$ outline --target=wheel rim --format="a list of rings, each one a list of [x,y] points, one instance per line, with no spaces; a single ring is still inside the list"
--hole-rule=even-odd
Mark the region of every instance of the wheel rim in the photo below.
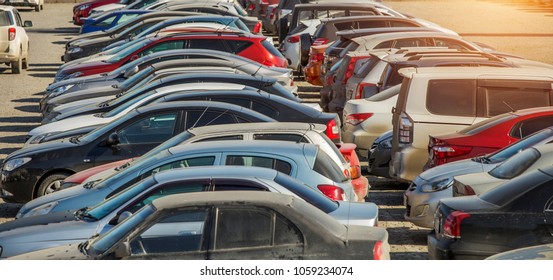
[[[60,189],[61,189],[61,184],[62,180],[58,180],[51,182],[46,188],[44,192],[45,195],[52,193]]]

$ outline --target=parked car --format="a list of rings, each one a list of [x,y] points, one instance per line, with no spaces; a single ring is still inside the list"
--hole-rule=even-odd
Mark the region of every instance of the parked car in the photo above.
[[[83,136],[40,144],[21,149],[8,155],[5,159],[2,166],[1,195],[5,201],[25,202],[52,192],[59,189],[60,181],[74,173],[94,166],[126,158],[139,156],[180,132],[192,127],[213,124],[248,122],[264,122],[275,121],[270,118],[245,108],[225,103],[199,101],[195,102],[176,102],[159,104],[134,110],[122,117]]]
[[[131,45],[114,54],[113,56],[107,57],[103,60],[77,64],[59,69],[55,81],[58,81],[74,73],[81,73],[80,76],[84,76],[111,71],[123,65],[146,55],[156,52],[174,49],[206,49],[217,50],[240,55],[268,66],[286,67],[287,62],[277,50],[262,36],[231,33],[228,31],[216,33],[196,33],[183,35],[175,34],[145,38],[136,42],[133,41]]]
[[[195,258],[203,260],[208,259],[274,259],[277,254],[279,259],[389,259],[388,232],[383,228],[352,225],[345,227],[327,214],[299,198],[273,193],[236,191],[223,193],[209,192],[173,195],[158,199],[149,204],[104,235],[87,241],[84,251],[74,250],[78,247],[76,243],[35,252],[19,256],[19,258],[41,259],[94,259],[107,258],[150,259],[155,258],[166,259]],[[169,221],[176,224],[177,229],[195,233],[180,242],[181,246],[175,246],[174,234],[160,226]],[[207,223],[214,223],[214,234],[204,228]],[[260,236],[267,235],[267,238],[243,239],[244,236]],[[170,242],[171,246],[163,246],[161,241]],[[251,227],[252,222],[258,226]]]
[[[11,6],[20,7],[29,7],[34,8],[35,12],[38,12],[44,8],[44,0],[3,0],[0,4],[1,5]]]
[[[116,173],[108,172],[108,177],[87,182],[83,185],[61,190],[33,200],[25,204],[20,210],[17,216],[21,218],[71,210],[77,210],[81,208],[94,205],[120,192],[129,186],[159,171],[188,166],[230,165],[247,166],[256,166],[274,169],[303,181],[307,186],[324,194],[334,200],[356,200],[351,182],[344,173],[343,168],[334,162],[327,153],[314,144],[302,143],[293,143],[281,141],[241,141],[225,140],[224,145],[213,145],[212,141],[181,145],[164,150],[148,157],[143,157],[127,164]],[[188,160],[196,163],[187,165]]]
[[[148,13],[151,11],[139,10],[135,10],[133,11],[115,11],[94,19],[85,19],[83,24],[80,29],[80,34],[87,33],[97,31],[101,31],[106,30],[115,26],[123,23],[142,14]]]
[[[367,169],[368,173],[373,175],[387,178],[391,178],[389,171],[389,167],[391,159],[391,143],[394,131],[390,130],[377,137],[371,146],[371,148],[368,152],[368,162]]]
[[[25,27],[32,27],[32,21],[22,21],[21,17],[16,8],[8,6],[0,6],[0,63],[5,63],[10,66],[13,74],[19,74],[23,69],[27,69],[29,65],[29,39],[24,28]]]
[[[457,161],[434,167],[423,172],[415,178],[405,193],[404,203],[406,210],[404,217],[407,220],[420,227],[433,228],[434,216],[439,199],[453,197],[451,188],[453,184],[453,177],[462,175],[489,171],[498,165],[521,151],[533,146],[541,145],[553,142],[553,128],[550,127],[526,137],[493,153],[468,159]]]
[[[357,145],[350,143],[341,143],[336,145],[339,145],[340,152],[348,162],[350,166],[349,172],[353,187],[356,194],[359,202],[364,202],[368,196],[370,187],[371,187],[367,178],[362,175],[360,161],[355,150]]]
[[[265,191],[290,195],[298,197],[328,214],[344,225],[352,225],[375,226],[378,220],[378,206],[373,203],[366,203],[334,202],[323,194],[305,186],[303,182],[272,169],[257,167],[248,167],[228,166],[222,167],[210,166],[208,167],[198,167],[180,168],[157,173],[131,186],[115,196],[109,198],[86,210],[78,210],[72,215],[65,215],[58,217],[54,214],[39,217],[15,220],[0,225],[0,245],[3,249],[0,258],[7,258],[15,255],[76,242],[83,242],[94,235],[103,234],[137,211],[152,200],[165,196],[183,193],[237,190],[248,191]],[[59,237],[52,241],[53,236]]]
[[[326,127],[324,125],[307,123],[291,122],[263,122],[261,123],[233,124],[213,125],[191,128],[171,138],[143,155],[143,157],[148,157],[175,146],[189,143],[213,141],[232,140],[243,140],[247,141],[258,140],[267,140],[309,143],[316,144],[338,165],[343,166],[344,170],[350,168],[350,174],[354,174],[355,163],[355,159],[350,158],[349,163],[345,161],[343,149],[338,150],[336,146],[325,134]],[[100,178],[106,177],[118,171],[120,167],[126,164],[131,159],[127,159],[113,163],[109,163],[82,171],[64,179],[61,188],[63,189],[96,180]]]
[[[89,16],[90,12],[92,9],[100,6],[119,2],[119,0],[92,0],[94,1],[82,2],[84,3],[79,3],[73,6],[73,17],[72,17],[74,25],[82,25],[84,22],[83,18],[87,18]]]
[[[392,119],[394,133],[392,155],[391,175],[398,180],[411,181],[422,171],[424,163],[428,160],[428,135],[435,134],[443,134],[459,130],[488,118],[511,111],[534,107],[549,106],[551,98],[551,83],[553,79],[553,70],[543,68],[458,67],[428,67],[426,68],[404,68],[398,71],[404,78]]]
[[[483,172],[454,176],[452,186],[452,194],[454,197],[461,196],[476,195],[481,194],[498,186],[505,182],[522,175],[547,166],[551,164],[551,160],[553,156],[553,145],[547,144],[531,147],[515,155],[501,163],[494,168],[487,172]]]
[[[482,259],[506,251],[529,246],[552,243],[553,238],[549,229],[552,223],[553,191],[551,184],[553,177],[553,166],[545,167],[515,178],[489,191],[478,196],[471,196],[442,199],[439,204],[435,216],[434,229],[428,236],[429,259]]]

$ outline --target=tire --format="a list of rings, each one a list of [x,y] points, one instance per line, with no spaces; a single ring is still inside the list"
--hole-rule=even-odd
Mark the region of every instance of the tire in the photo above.
[[[42,181],[39,186],[37,192],[36,196],[38,197],[46,195],[55,191],[59,190],[61,186],[61,181],[69,176],[69,174],[65,173],[57,173],[50,175],[43,180]]]
[[[40,6],[40,10],[43,10],[44,9],[44,5],[42,3]]]
[[[21,56],[17,59],[19,60],[11,62],[11,69],[13,74],[20,74],[23,67],[23,58]],[[20,55],[22,51],[20,49]]]
[[[38,5],[34,7],[35,12],[39,12],[40,10],[40,5]]]
[[[29,47],[27,50],[27,53],[24,60],[23,59],[22,68],[24,69],[28,69],[29,65],[29,55],[28,51],[29,53]]]

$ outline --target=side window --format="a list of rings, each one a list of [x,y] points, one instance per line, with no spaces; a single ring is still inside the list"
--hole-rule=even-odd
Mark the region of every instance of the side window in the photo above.
[[[251,109],[262,114],[272,118],[275,119],[277,119],[279,115],[279,111],[263,104],[258,102],[252,101],[252,105]]]
[[[210,166],[214,165],[215,157],[213,156],[206,157],[200,157],[184,159],[176,161],[157,167],[146,173],[141,176],[147,177],[153,174],[163,171],[172,169],[181,168],[201,166]]]
[[[545,207],[545,212],[552,213],[553,213],[553,198],[552,196],[546,204]]]
[[[226,157],[225,165],[242,166],[254,166],[268,168],[273,169],[288,175],[291,173],[292,169],[291,165],[287,162],[280,160],[266,157],[252,156],[246,156],[230,155]]]
[[[476,116],[476,81],[471,79],[469,80],[429,80],[426,98],[426,105],[429,112],[437,115],[460,116],[465,116],[469,117]]]
[[[213,111],[201,111],[188,111],[187,113],[186,128],[206,126],[206,125],[227,124],[236,123],[236,121],[232,115],[223,112]]]
[[[376,45],[374,48],[375,49],[385,49],[392,48],[393,44],[393,42],[391,39],[390,41],[386,41]]]
[[[162,51],[178,49],[183,49],[185,45],[186,41],[166,41],[168,42],[163,42],[149,48],[139,53],[139,57],[145,56],[149,54],[158,52]]]
[[[390,21],[390,27],[416,27],[421,26],[415,23],[400,21]]]
[[[124,14],[118,19],[117,24],[120,24],[125,22],[138,16],[140,15],[138,14]]]
[[[166,114],[150,116],[145,117],[133,123],[118,131],[119,140],[121,144],[131,144],[154,143],[160,143],[166,140],[172,136],[174,132],[178,113],[169,113],[171,114]]]
[[[463,50],[472,50],[475,48],[463,43],[458,41],[449,39],[441,38],[435,38],[433,39],[435,47],[445,47]]]
[[[547,106],[551,105],[550,99],[551,95],[551,86],[537,82],[536,84],[526,81],[511,81],[505,80],[503,81],[485,80],[483,81],[479,81],[479,92],[487,103],[485,115],[489,116],[493,116],[514,110],[518,110],[527,108]]]
[[[314,171],[335,182],[344,182],[348,180],[348,179],[338,165],[323,151],[319,150],[317,154],[313,168]]]
[[[239,98],[229,98],[219,97],[215,97],[210,99],[212,100],[210,101],[215,101],[233,104],[236,105],[250,109],[251,109],[251,101],[247,99]]]
[[[209,217],[207,209],[196,209],[198,210],[180,211],[170,215],[158,221],[150,227],[138,237],[134,239],[130,242],[131,251],[133,255],[177,253],[190,252],[195,252],[205,250],[203,246],[205,226]]]
[[[517,123],[510,132],[510,136],[516,138],[523,138],[533,133],[548,127],[553,123],[553,116],[543,116],[545,117],[540,117],[527,120]]]
[[[253,43],[248,41],[234,40],[227,40],[226,42],[230,47],[231,53],[235,54],[239,53],[243,51],[252,45]]]
[[[206,191],[209,186],[209,181],[204,182],[196,182],[174,183],[170,184],[159,187],[142,196],[139,200],[134,203],[129,207],[125,210],[134,213],[140,209],[144,206],[150,203],[154,200],[168,195],[184,193],[199,192]]]
[[[272,134],[266,133],[264,134],[254,134],[253,137],[254,140],[268,140],[285,141],[301,143],[309,143],[309,141],[302,136],[304,135],[290,134],[278,134],[276,133]]]
[[[193,49],[201,49],[216,50],[218,51],[229,52],[224,44],[223,40],[203,39],[190,39],[188,48]]]
[[[395,40],[393,47],[396,48],[415,47],[422,47],[429,46],[429,45],[426,39],[422,38],[411,38],[409,39],[403,39]]]
[[[272,239],[272,213],[264,209],[223,209],[219,208],[217,212],[216,237],[215,244],[215,249],[230,249],[251,247],[270,246]]]
[[[102,27],[106,27],[110,26],[113,22],[115,20],[116,16],[110,16],[112,17],[108,17],[101,21],[95,24],[95,26]]]
[[[274,241],[274,245],[280,245],[303,244],[303,236],[297,227],[291,222],[277,213],[276,214],[275,230],[274,237],[275,237]]]
[[[8,12],[6,11],[0,11],[0,26],[6,26],[11,25],[10,18],[10,16]]]

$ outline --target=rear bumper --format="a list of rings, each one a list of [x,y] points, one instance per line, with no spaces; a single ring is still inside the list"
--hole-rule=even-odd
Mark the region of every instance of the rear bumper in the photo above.
[[[434,229],[432,232],[427,235],[428,258],[432,260],[446,260],[453,259],[451,251],[448,249],[451,244],[450,240],[438,239],[436,237]]]

